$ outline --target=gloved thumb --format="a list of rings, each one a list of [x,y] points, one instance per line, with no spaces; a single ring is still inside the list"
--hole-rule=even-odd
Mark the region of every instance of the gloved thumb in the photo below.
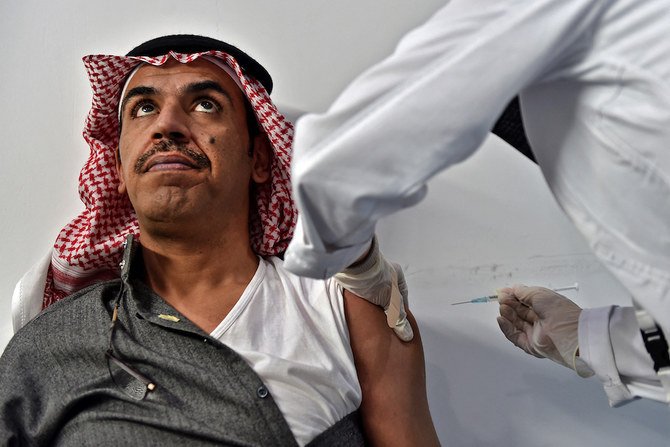
[[[409,321],[405,316],[402,320],[397,323],[393,329],[395,333],[402,341],[407,342],[411,341],[414,336],[413,331],[411,325]]]
[[[393,329],[396,334],[402,341],[407,342],[412,340],[414,335],[410,323],[407,319],[405,307],[407,288],[404,279],[404,274],[401,278],[402,270],[395,266],[391,274],[392,278],[391,285],[391,295],[389,305],[385,311],[387,318],[387,324]],[[401,287],[404,293],[401,293]],[[400,275],[397,271],[400,270]]]

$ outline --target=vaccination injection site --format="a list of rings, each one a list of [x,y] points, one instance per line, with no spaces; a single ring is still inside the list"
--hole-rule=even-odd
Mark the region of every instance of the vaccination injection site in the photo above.
[[[6,124],[2,169],[4,254],[0,271],[4,317],[0,321],[0,446],[325,446],[455,447],[670,446],[670,71],[670,0],[461,0],[312,2],[121,0],[117,2],[10,0],[0,4],[1,121]]]

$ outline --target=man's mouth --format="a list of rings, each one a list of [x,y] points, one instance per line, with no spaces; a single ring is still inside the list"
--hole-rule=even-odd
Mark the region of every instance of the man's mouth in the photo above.
[[[156,154],[148,160],[144,166],[144,172],[175,170],[180,170],[199,169],[200,167],[192,160],[180,154]]]
[[[166,140],[157,144],[151,149],[139,157],[135,164],[134,169],[137,174],[153,171],[179,170],[204,169],[210,167],[210,161],[205,155],[197,152],[183,145],[177,144],[170,140]]]

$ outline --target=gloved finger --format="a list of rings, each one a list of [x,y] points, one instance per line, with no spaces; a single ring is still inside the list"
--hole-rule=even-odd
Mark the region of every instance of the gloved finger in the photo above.
[[[533,324],[538,321],[539,317],[533,309],[515,298],[505,296],[505,299],[501,300],[499,294],[499,306],[506,306],[512,309],[518,316],[520,318],[526,321],[531,324]]]
[[[398,337],[403,341],[408,342],[412,340],[414,336],[411,324],[407,318],[406,311],[408,307],[408,289],[403,272],[398,265],[396,271],[398,275],[398,289],[401,295],[402,299],[400,306],[400,316],[393,329]]]
[[[501,304],[506,304],[513,301],[518,301],[514,295],[513,290],[512,288],[506,287],[497,290],[498,302]]]
[[[535,307],[542,298],[547,295],[547,291],[550,294],[556,294],[554,291],[540,287],[531,287],[523,285],[513,285],[513,292],[516,298],[522,303],[527,306],[531,308]]]
[[[389,311],[391,307],[386,312],[387,318],[387,322],[394,331],[397,336],[404,342],[408,342],[412,340],[414,335],[411,325],[407,317],[406,310],[401,299],[398,310],[397,317],[394,321],[393,318]],[[396,301],[392,297],[392,302]]]
[[[398,321],[396,325],[393,329],[395,333],[402,341],[407,342],[411,341],[414,336],[413,331],[411,325],[409,321],[406,316],[399,321]]]
[[[519,348],[526,350],[522,347],[527,343],[527,341],[519,338],[523,335],[523,332],[518,330],[512,323],[513,322],[502,316],[497,317],[497,322],[502,332],[507,339]]]
[[[532,305],[533,303],[529,297],[529,289],[534,289],[520,284],[516,284],[511,287],[499,289],[498,294],[498,303],[508,305],[514,309],[519,315],[523,319],[531,323],[535,323],[539,318]]]
[[[391,263],[397,275],[397,280],[398,288],[403,298],[403,301],[406,307],[408,306],[408,287],[405,278],[404,272],[400,265],[396,263]]]
[[[520,316],[516,310],[512,306],[506,305],[501,305],[499,309],[500,315],[507,320],[519,331],[528,332],[532,329],[533,324],[522,318]]]
[[[390,272],[391,274],[390,295],[388,305],[384,308],[387,318],[387,323],[389,327],[394,328],[396,324],[401,318],[401,314],[404,310],[403,302],[403,298],[399,290],[397,272],[392,268]]]
[[[519,330],[508,320],[503,316],[497,318],[498,325],[506,338],[516,346],[525,352],[536,357],[543,357],[537,354],[532,348],[526,332]]]
[[[536,323],[540,319],[535,310],[522,302],[519,301],[517,306],[515,309],[520,318],[532,324]]]
[[[515,286],[502,288],[497,290],[498,300],[499,304],[503,304],[508,305],[515,309],[519,313],[521,317],[531,322],[535,322],[537,318],[536,312],[531,312],[532,309],[525,303],[519,300],[515,293],[514,287],[524,287],[526,286],[516,285]]]
[[[404,341],[411,341],[413,337],[413,332],[411,326],[407,320],[404,300],[405,299],[399,290],[397,272],[394,270],[392,274],[391,295],[389,305],[385,311],[387,318],[387,323],[394,331],[399,338]]]

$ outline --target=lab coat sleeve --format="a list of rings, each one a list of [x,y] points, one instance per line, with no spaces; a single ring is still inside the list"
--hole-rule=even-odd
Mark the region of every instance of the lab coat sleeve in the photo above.
[[[665,392],[653,368],[653,363],[644,346],[633,307],[610,306],[601,308],[585,309],[581,313],[578,327],[580,356],[593,370],[602,383],[610,405],[617,406],[625,403],[637,397],[646,398],[665,402]]]
[[[285,255],[286,268],[298,274],[314,277],[327,277],[340,271],[365,252],[379,218],[419,202],[426,194],[426,180],[441,170],[468,157],[480,146],[507,103],[527,85],[560,74],[560,61],[583,47],[581,43],[606,1],[554,0],[452,0],[424,24],[403,38],[392,55],[363,74],[348,87],[324,115],[306,115],[297,123],[292,171],[295,198],[300,212],[295,236]]]

